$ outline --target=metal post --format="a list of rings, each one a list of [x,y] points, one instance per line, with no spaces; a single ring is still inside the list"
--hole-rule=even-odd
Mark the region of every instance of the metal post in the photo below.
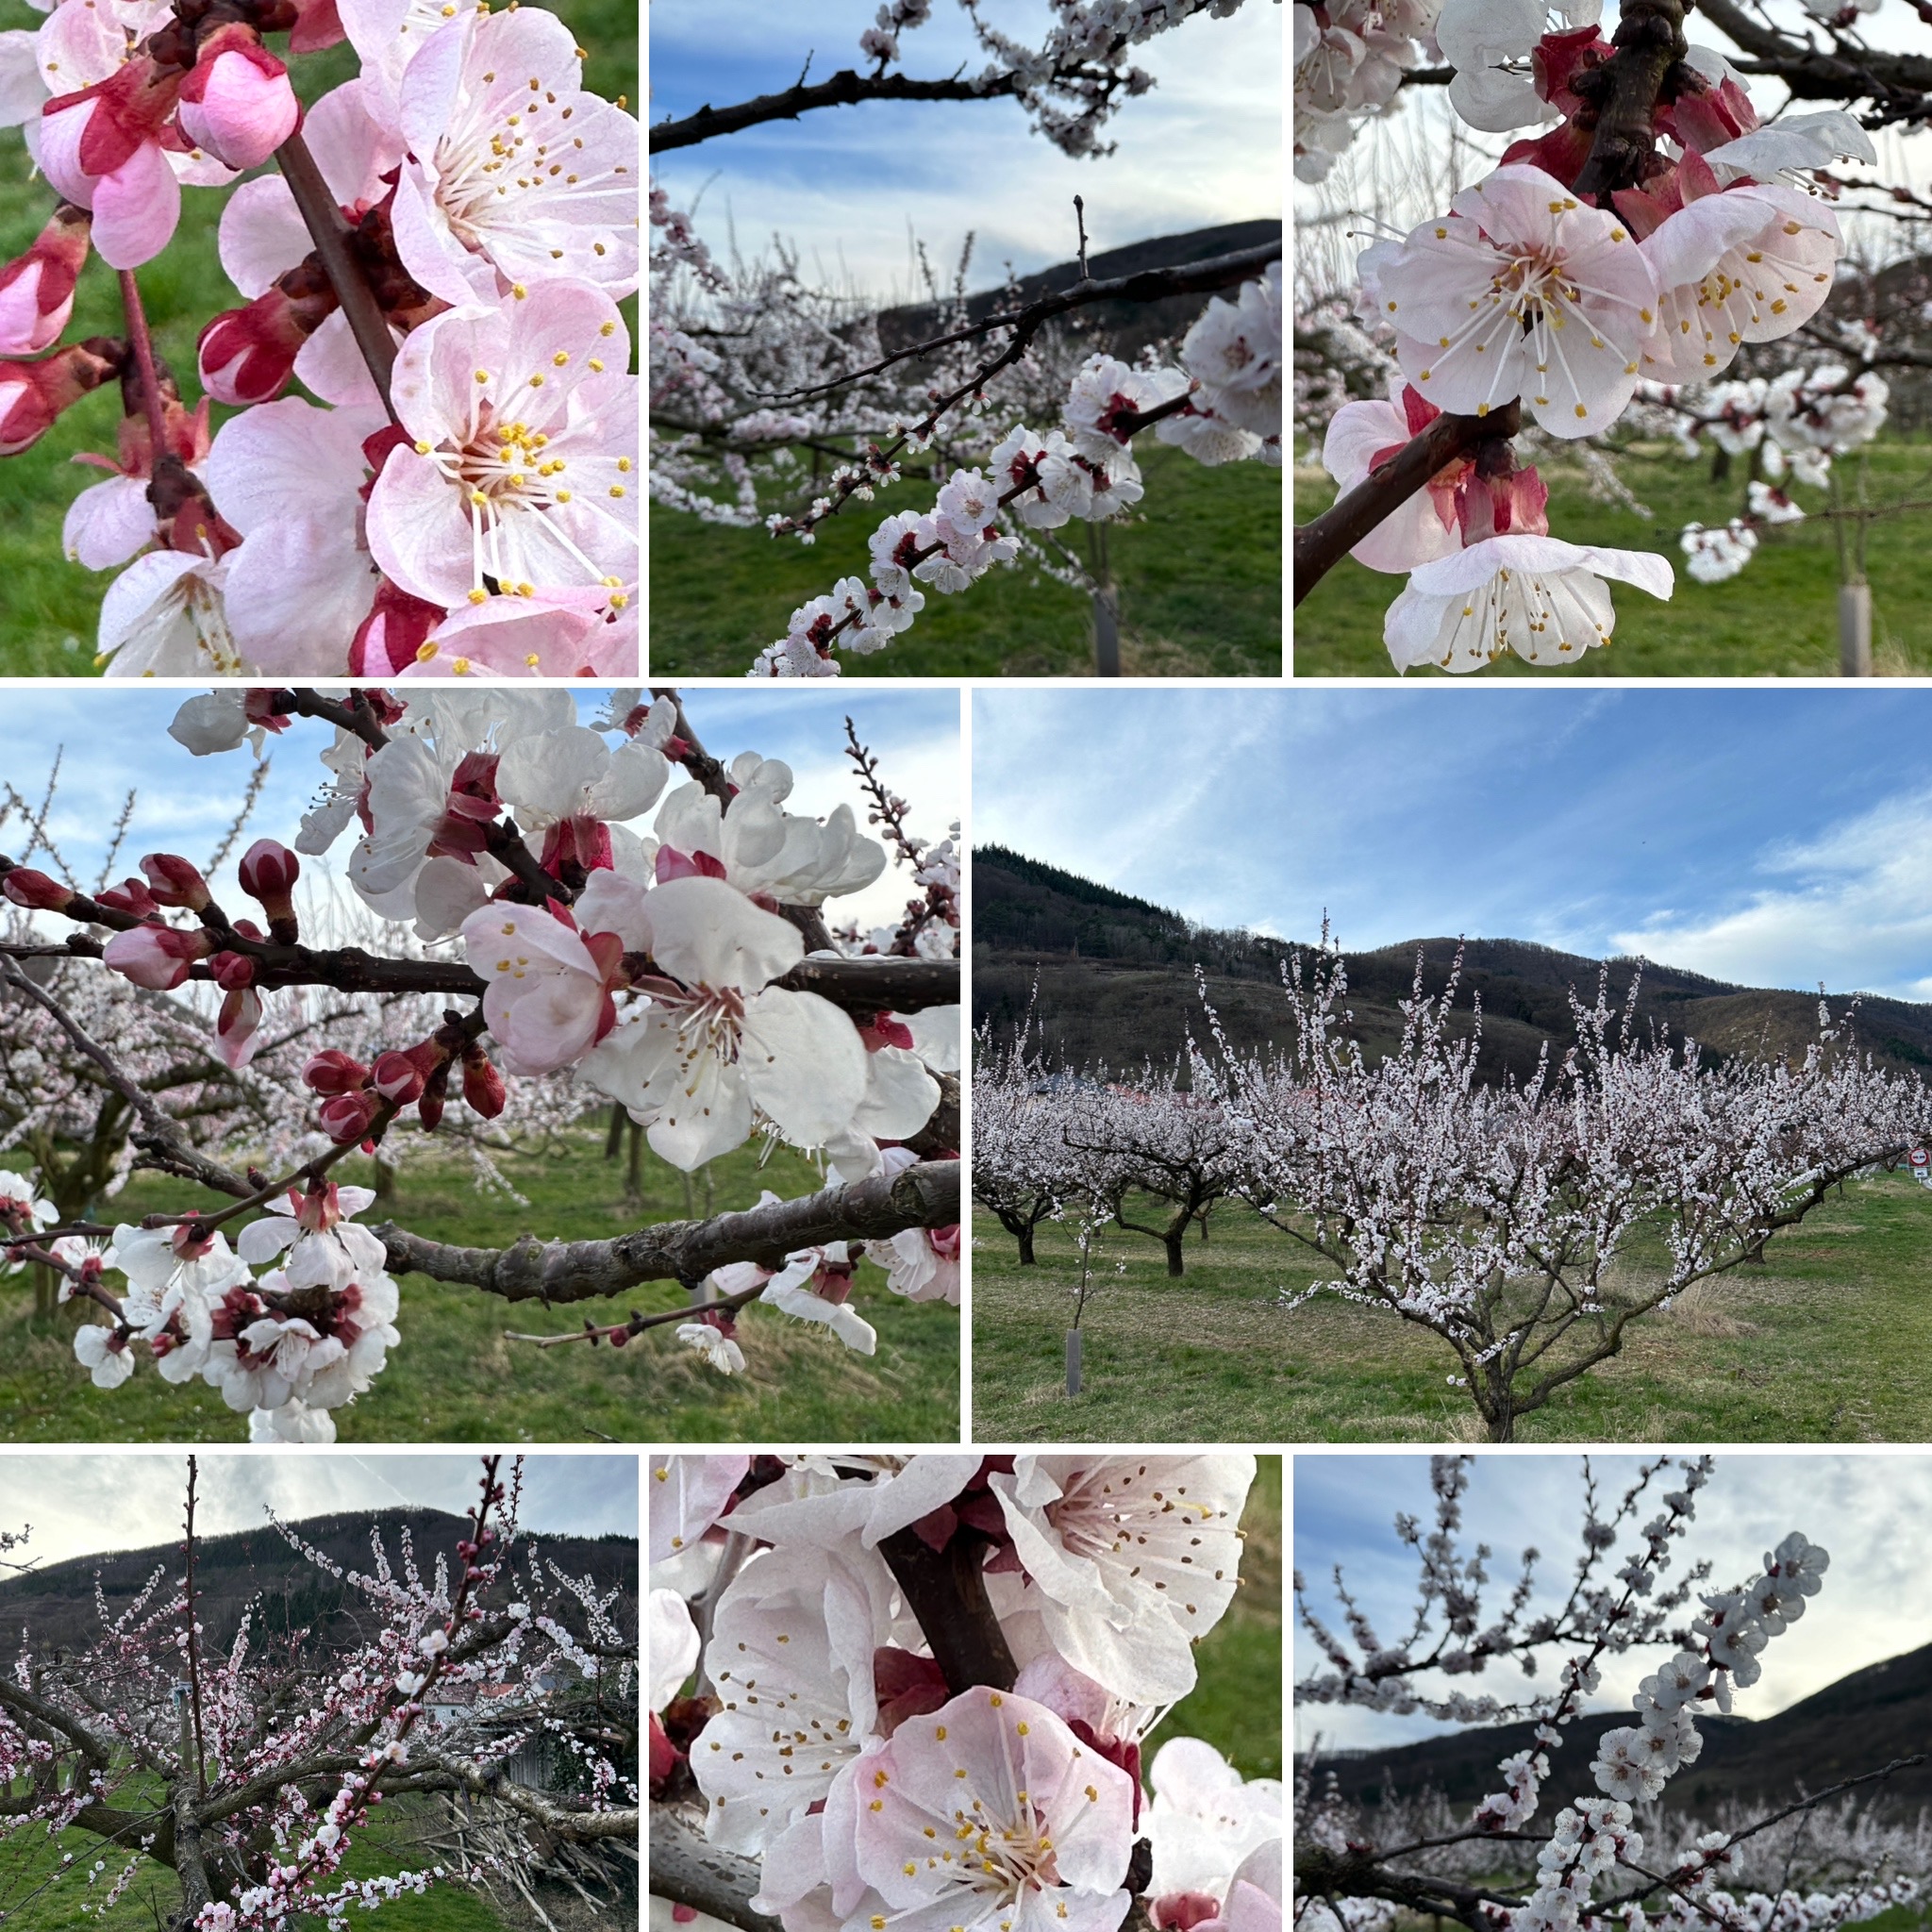
[[[1873,674],[1871,645],[1871,592],[1868,583],[1842,584],[1839,591],[1838,612],[1841,675],[1849,677],[1870,677]]]
[[[1077,1327],[1066,1331],[1065,1347],[1066,1385],[1068,1395],[1077,1395],[1081,1392],[1082,1371],[1082,1333]]]

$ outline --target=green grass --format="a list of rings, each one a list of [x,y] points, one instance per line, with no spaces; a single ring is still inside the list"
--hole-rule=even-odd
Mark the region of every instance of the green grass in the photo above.
[[[958,1439],[959,1314],[941,1303],[916,1305],[888,1291],[882,1271],[868,1263],[859,1272],[853,1300],[879,1333],[876,1356],[862,1359],[823,1331],[760,1307],[739,1317],[748,1373],[728,1379],[705,1367],[667,1325],[619,1350],[579,1344],[549,1349],[505,1341],[505,1330],[544,1334],[684,1305],[676,1284],[654,1283],[616,1297],[550,1309],[412,1275],[401,1277],[400,1342],[372,1390],[336,1415],[343,1441],[934,1441]],[[625,1203],[623,1165],[603,1160],[603,1128],[585,1126],[558,1156],[512,1158],[504,1169],[531,1205],[474,1191],[465,1165],[430,1160],[403,1166],[396,1197],[361,1217],[372,1224],[387,1217],[430,1239],[505,1246],[523,1233],[592,1240],[706,1209],[702,1182],[689,1206],[677,1172],[647,1158],[642,1205]],[[0,1279],[0,1441],[237,1441],[247,1426],[205,1382],[173,1388],[145,1362],[115,1391],[96,1391],[73,1357],[69,1314],[35,1318],[25,1275]],[[781,1151],[761,1169],[749,1147],[711,1164],[716,1211],[756,1204],[761,1186],[791,1197],[821,1184],[805,1161]],[[204,1205],[190,1190],[142,1180],[106,1208],[113,1218]],[[341,1177],[366,1184],[368,1164],[352,1157]]]
[[[119,1902],[104,1913],[96,1904],[119,1875],[129,1854],[84,1830],[70,1828],[51,1837],[36,1825],[10,1838],[0,1849],[0,1907],[8,1924],[33,1927],[33,1932],[149,1932],[170,1921],[181,1903],[179,1886],[169,1867],[146,1860]],[[439,1857],[409,1842],[425,1819],[421,1801],[404,1798],[385,1807],[355,1839],[341,1875],[362,1879],[439,1863]],[[421,1896],[404,1896],[381,1907],[381,1922],[390,1932],[506,1932],[506,1923],[484,1895],[455,1884],[440,1884]],[[320,1932],[321,1919],[305,1913],[291,1922],[291,1932]],[[139,1780],[131,1780],[113,1794],[119,1803],[137,1803]],[[103,1857],[108,1868],[89,1883],[89,1870]],[[61,1874],[61,1858],[71,1854],[73,1863]]]
[[[72,464],[77,452],[113,453],[122,408],[119,386],[111,383],[67,411],[41,442],[0,468],[0,675],[77,675],[92,671],[100,600],[114,573],[92,574],[64,558],[60,541],[63,520],[75,497],[103,473]],[[215,235],[228,191],[184,189],[180,225],[166,251],[136,273],[158,352],[171,367],[191,408],[200,397],[194,343],[211,315],[242,301],[220,268]],[[552,10],[573,25],[588,54],[586,84],[603,94],[637,96],[638,11],[626,0],[548,0]],[[18,130],[0,131],[0,262],[11,259],[32,242],[55,207],[55,191],[35,175]],[[116,274],[94,257],[84,270],[65,341],[126,333]],[[290,71],[306,103],[353,76],[358,64],[347,44],[293,59]],[[45,17],[20,0],[0,0],[0,30],[37,27]],[[635,302],[625,305],[635,333]],[[216,425],[234,411],[215,408]]]
[[[1074,1263],[1062,1229],[1041,1229],[1039,1267],[1019,1268],[1012,1241],[989,1215],[976,1218],[973,1302],[974,1433],[989,1440],[1385,1441],[1480,1441],[1474,1407],[1446,1381],[1457,1365],[1443,1342],[1391,1314],[1324,1297],[1291,1314],[1270,1307],[1279,1287],[1302,1287],[1314,1276],[1292,1243],[1243,1208],[1217,1208],[1207,1246],[1190,1238],[1185,1278],[1170,1282],[1157,1243],[1113,1230],[1100,1262],[1110,1285],[1114,1260],[1126,1259],[1126,1274],[1089,1303],[1081,1396],[1064,1394],[1063,1344]],[[1932,1198],[1902,1175],[1857,1181],[1769,1244],[1767,1266],[1741,1268],[1630,1326],[1624,1350],[1517,1424],[1521,1441],[1923,1441],[1932,1435]]]
[[[1130,675],[1279,675],[1281,671],[1281,473],[1252,461],[1208,470],[1177,449],[1156,446],[1141,456],[1147,493],[1134,519],[1108,531],[1110,563],[1122,591],[1123,669]],[[650,659],[655,675],[741,675],[762,648],[783,636],[791,611],[847,575],[868,574],[867,537],[884,515],[931,504],[931,483],[918,478],[826,523],[810,547],[754,530],[725,528],[654,505],[651,509]],[[998,567],[962,594],[932,595],[911,629],[881,654],[841,659],[846,675],[1080,675],[1092,671],[1091,601],[1073,589]]]
[[[1757,552],[1737,578],[1709,587],[1689,577],[1677,537],[1688,522],[1720,525],[1743,508],[1741,466],[1724,485],[1711,483],[1708,465],[1648,448],[1619,459],[1620,472],[1652,517],[1588,499],[1575,469],[1545,465],[1551,532],[1569,541],[1662,553],[1677,572],[1674,596],[1664,604],[1629,586],[1612,585],[1619,621],[1610,643],[1560,673],[1567,676],[1702,675],[1836,675],[1839,669],[1836,603],[1840,574],[1832,525],[1813,521],[1763,532]],[[1871,528],[1866,572],[1873,590],[1874,667],[1883,675],[1923,675],[1932,668],[1932,509],[1919,509],[1876,522]],[[1293,629],[1294,670],[1297,676],[1394,675],[1382,638],[1383,615],[1405,581],[1343,558],[1297,609]],[[1932,498],[1932,445],[1888,440],[1869,452],[1868,492],[1874,505]],[[1332,502],[1333,487],[1324,472],[1297,470],[1294,486],[1295,520],[1304,523]],[[1552,675],[1511,656],[1488,668],[1488,675]],[[1824,493],[1800,486],[1793,493],[1808,509],[1826,508]],[[1858,462],[1851,458],[1839,465],[1848,499],[1854,492]],[[1427,666],[1414,675],[1442,675]]]
[[[1241,1560],[1241,1582],[1228,1612],[1196,1648],[1197,1686],[1144,1740],[1142,1764],[1150,1764],[1162,1742],[1174,1736],[1197,1736],[1215,1745],[1247,1779],[1282,1776],[1281,1646],[1283,1485],[1283,1457],[1258,1457],[1257,1477],[1241,1523],[1247,1539]]]

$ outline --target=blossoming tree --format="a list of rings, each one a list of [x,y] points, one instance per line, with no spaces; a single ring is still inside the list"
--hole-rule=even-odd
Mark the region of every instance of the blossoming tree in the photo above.
[[[682,1283],[691,1306],[522,1340],[622,1346],[668,1323],[722,1373],[744,1367],[734,1317],[755,1299],[826,1327],[865,1354],[875,1336],[849,1302],[855,1271],[870,1257],[896,1293],[958,1302],[958,877],[953,847],[917,840],[857,740],[873,798],[919,889],[899,926],[836,941],[821,908],[881,876],[889,856],[842,805],[821,820],[787,811],[791,769],[746,751],[725,767],[704,749],[676,695],[618,691],[589,726],[568,689],[399,698],[382,690],[228,689],[185,704],[171,731],[194,753],[217,758],[274,733],[322,726],[328,784],[297,841],[311,864],[360,822],[343,874],[369,911],[422,943],[382,950],[306,942],[293,895],[303,858],[267,839],[242,856],[238,881],[261,918],[230,917],[192,862],[157,853],[122,885],[91,894],[46,872],[0,857],[0,891],[34,916],[36,939],[0,947],[0,984],[45,1015],[132,1114],[141,1164],[185,1185],[181,1207],[122,1224],[63,1219],[28,1175],[0,1174],[0,1250],[53,1270],[104,1318],[76,1334],[75,1355],[103,1389],[124,1383],[143,1353],[172,1383],[202,1377],[264,1438],[332,1441],[335,1410],[367,1389],[401,1339],[398,1276],[414,1272],[518,1302],[577,1304],[658,1279]],[[408,1115],[433,1134],[457,1095],[483,1121],[503,1115],[511,1083],[571,1077],[584,1107],[616,1102],[639,1124],[657,1157],[688,1172],[758,1136],[808,1151],[830,1183],[815,1194],[591,1242],[525,1239],[504,1250],[454,1245],[356,1220],[374,1198],[331,1177],[345,1154],[381,1148]],[[232,1069],[248,1067],[292,990],[411,997],[382,1011],[366,1060],[335,1046],[309,1053],[281,1096],[311,1137],[286,1172],[239,1171],[194,1141],[123,1059],[28,969],[51,959],[118,976],[154,994],[208,989],[216,1050]],[[656,806],[650,836],[630,826]]]
[[[1318,183],[1359,142],[1389,139],[1390,116],[1419,83],[1444,83],[1452,146],[1482,157],[1477,177],[1357,254],[1348,297],[1306,287],[1297,298],[1307,361],[1300,402],[1339,494],[1296,532],[1297,602],[1344,556],[1408,581],[1389,605],[1383,637],[1394,664],[1469,672],[1509,651],[1536,665],[1566,665],[1609,641],[1616,620],[1607,579],[1668,598],[1674,577],[1664,557],[1573,542],[1549,527],[1548,491],[1532,458],[1584,453],[1599,484],[1635,503],[1602,465],[1602,452],[1640,435],[1714,433],[1718,446],[1751,455],[1738,514],[1714,529],[1693,523],[1679,539],[1693,576],[1715,582],[1740,570],[1764,534],[1801,516],[1787,482],[1819,484],[1885,420],[1885,343],[1874,329],[1825,311],[1848,242],[1844,215],[1892,204],[1886,184],[1840,166],[1878,164],[1872,130],[1923,123],[1928,77],[1920,59],[1877,45],[1874,8],[1811,5],[1802,28],[1733,5],[1629,0],[1607,39],[1597,0],[1541,8],[1502,0],[1297,7],[1296,173]],[[1862,533],[1874,508],[1847,508],[1834,491],[1831,512],[1851,522],[1860,556],[1842,556],[1841,653],[1845,670],[1869,672],[1870,598],[1862,578]],[[1723,49],[1690,40],[1699,21],[1724,38]],[[1753,99],[1758,79],[1783,87],[1783,99]]]
[[[1491,1552],[1460,1538],[1472,1457],[1433,1458],[1434,1524],[1398,1516],[1395,1533],[1416,1560],[1420,1596],[1413,1625],[1388,1641],[1335,1573],[1345,1629],[1317,1611],[1301,1572],[1294,1577],[1299,1617],[1324,1661],[1297,1684],[1297,1705],[1423,1713],[1468,1724],[1533,1720],[1533,1744],[1499,1763],[1497,1790],[1424,1839],[1407,1836],[1404,1810],[1369,1814],[1307,1790],[1297,1810],[1296,1921],[1313,1931],[1388,1926],[1401,1910],[1454,1920],[1476,1932],[1608,1932],[1608,1928],[1771,1925],[1824,1932],[1918,1900],[1925,1870],[1909,1831],[1880,1836],[1879,1844],[1912,1857],[1911,1871],[1859,1869],[1846,1882],[1801,1893],[1791,1883],[1801,1850],[1786,1826],[1845,1799],[1882,1793],[1882,1780],[1925,1755],[1881,1764],[1718,1831],[1634,1816],[1703,1753],[1698,1718],[1730,1710],[1735,1690],[1759,1681],[1768,1646],[1820,1600],[1830,1557],[1800,1532],[1787,1534],[1738,1587],[1707,1590],[1710,1562],[1690,1560],[1697,1496],[1710,1479],[1711,1458],[1689,1459],[1668,1491],[1673,1457],[1647,1464],[1622,1498],[1605,1509],[1586,1467],[1582,1553],[1564,1598],[1552,1609],[1538,1602],[1533,1548],[1505,1603],[1485,1611]],[[1598,1689],[1605,1660],[1649,1650],[1659,1661],[1637,1690],[1629,1723],[1604,1730],[1588,1765],[1563,1774],[1575,1795],[1544,1821],[1557,1752]],[[1460,1688],[1493,1664],[1556,1679],[1552,1690],[1510,1700]],[[1768,1890],[1749,1890],[1741,1874],[1767,1867]]]
[[[929,593],[958,595],[995,567],[1020,565],[1094,591],[1101,670],[1119,670],[1114,603],[1099,548],[1070,549],[1069,525],[1099,526],[1124,514],[1144,495],[1134,440],[1147,432],[1208,464],[1281,458],[1281,248],[1277,241],[1186,266],[1108,278],[1088,273],[1084,217],[1078,218],[1080,277],[1070,287],[1027,303],[1014,295],[974,321],[960,291],[939,304],[939,332],[915,343],[886,347],[875,309],[804,285],[792,258],[723,268],[684,211],[652,188],[651,481],[652,501],[714,523],[754,526],[809,544],[823,522],[904,481],[903,461],[933,452],[931,500],[887,517],[871,535],[869,576],[845,576],[798,608],[751,668],[751,676],[826,676],[890,645],[914,624]],[[1015,41],[961,0],[988,63],[979,73],[926,80],[903,72],[901,38],[930,20],[930,0],[891,0],[858,39],[866,70],[654,124],[651,153],[682,149],[780,120],[870,100],[1020,101],[1033,128],[1072,157],[1107,153],[1099,133],[1122,100],[1153,85],[1130,61],[1134,47],[1199,17],[1227,18],[1243,0],[1055,0],[1053,24],[1037,47]],[[1173,356],[1152,353],[1136,365],[1082,347],[1055,325],[1100,303],[1143,303],[1196,293],[1209,297]],[[801,446],[832,459],[827,476],[800,475]]]
[[[1118,1928],[1133,1911],[1158,1927],[1281,1925],[1282,1792],[1276,1780],[1247,1780],[1204,1740],[1174,1736],[1142,1763],[1142,1740],[1196,1682],[1192,1645],[1225,1615],[1240,1580],[1241,1510],[1256,1471],[1248,1456],[867,1456],[654,1458],[650,1485],[650,1884],[677,1907],[751,1931],[895,1923]]]
[[[304,1915],[333,1925],[441,1885],[509,1878],[514,1861],[543,1862],[545,1845],[637,1843],[636,1625],[625,1593],[564,1572],[517,1523],[523,1468],[489,1456],[466,1535],[425,1570],[406,1541],[397,1563],[375,1536],[370,1572],[349,1571],[285,1528],[291,1550],[340,1584],[357,1607],[357,1639],[346,1648],[327,1648],[308,1629],[271,1639],[249,1611],[225,1654],[210,1650],[195,1580],[197,1468],[189,1460],[183,1570],[158,1570],[136,1600],[115,1614],[101,1601],[101,1629],[80,1649],[36,1643],[29,1628],[20,1666],[0,1679],[0,1758],[7,1770],[9,1815],[21,1824],[93,1834],[102,1854],[90,1877],[102,1911],[158,1868],[172,1874],[178,1901],[168,1932],[274,1932]],[[401,1800],[458,1801],[484,1829],[500,1823],[508,1852],[358,1878],[341,1869],[382,1805]],[[545,1784],[511,1774],[518,1752],[536,1750],[556,1771]],[[35,1890],[77,1886],[90,1869],[70,1858]],[[29,1917],[26,1902],[8,1899],[9,1916]]]
[[[47,225],[27,252],[0,269],[0,455],[23,460],[63,411],[95,390],[117,385],[124,413],[114,451],[84,458],[107,474],[74,498],[62,542],[78,568],[118,572],[100,607],[99,658],[112,675],[392,676],[636,675],[638,393],[620,302],[639,284],[636,121],[582,85],[583,50],[558,16],[539,7],[397,6],[379,0],[131,0],[105,10],[89,0],[58,0],[38,30],[0,34],[0,125],[20,125],[45,186]],[[210,288],[197,355],[200,397],[157,356],[142,298],[141,273],[168,256],[186,197],[220,196],[220,260],[231,289]],[[120,286],[123,331],[67,341],[77,285],[93,261]],[[347,42],[355,75],[302,107],[288,65]]]

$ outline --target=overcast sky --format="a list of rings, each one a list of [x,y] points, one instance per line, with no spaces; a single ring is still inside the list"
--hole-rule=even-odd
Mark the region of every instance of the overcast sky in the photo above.
[[[1280,216],[1283,7],[1248,0],[1230,19],[1198,18],[1135,49],[1133,58],[1158,84],[1114,114],[1102,137],[1118,144],[1114,156],[1075,161],[1029,130],[1024,108],[1011,100],[933,103],[879,102],[820,110],[653,158],[652,175],[677,208],[696,208],[698,230],[723,260],[733,238],[747,258],[765,253],[774,233],[800,247],[808,281],[865,289],[885,299],[914,291],[908,234],[925,242],[936,268],[949,279],[967,233],[977,234],[972,287],[997,286],[1008,259],[1022,275],[1074,257],[1075,239],[1072,196],[1081,193],[1092,250],[1254,217]],[[874,0],[652,0],[648,117],[653,123],[791,87],[811,56],[810,80],[866,64],[857,43],[878,11]],[[901,72],[923,78],[978,73],[988,63],[957,0],[935,0],[929,24],[901,36]],[[982,0],[987,24],[1038,46],[1051,18],[1045,0]]]
[[[1752,1453],[1722,1452],[1683,1548],[1714,1563],[1711,1589],[1734,1587],[1761,1573],[1763,1554],[1795,1528],[1829,1551],[1830,1569],[1801,1620],[1771,1642],[1758,1684],[1737,1693],[1737,1711],[1754,1719],[1771,1715],[1859,1668],[1932,1642],[1932,1602],[1924,1590],[1932,1521],[1932,1457],[1923,1454]],[[1309,1607],[1338,1633],[1344,1630],[1329,1576],[1336,1563],[1382,1640],[1392,1643],[1408,1629],[1415,1603],[1416,1560],[1394,1538],[1391,1519],[1399,1510],[1434,1523],[1425,1456],[1302,1455],[1294,1459],[1294,1565],[1309,1586]],[[1504,1608],[1525,1544],[1542,1552],[1538,1607],[1555,1608],[1569,1585],[1580,1548],[1581,1457],[1534,1454],[1480,1457],[1463,1506],[1462,1548],[1487,1541],[1493,1549],[1483,1622]],[[1458,1727],[1420,1717],[1402,1718],[1343,1707],[1314,1705],[1295,1711],[1295,1749],[1305,1750],[1318,1732],[1325,1748],[1393,1745]],[[1636,1686],[1667,1654],[1657,1647],[1607,1659],[1593,1709],[1627,1709]],[[1512,1665],[1482,1675],[1424,1680],[1438,1694],[1451,1688],[1512,1701],[1552,1687],[1551,1674],[1528,1683]],[[1626,1455],[1591,1457],[1604,1496],[1621,1497],[1643,1459]],[[1326,1666],[1298,1626],[1294,1661],[1297,1680]],[[1680,1483],[1674,1470],[1647,1492],[1653,1498]],[[1625,1525],[1610,1571],[1635,1543]],[[1681,1575],[1681,1555],[1666,1576]]]
[[[200,1450],[196,1527],[210,1535],[260,1526],[272,1512],[284,1522],[344,1511],[415,1507],[465,1514],[474,1507],[482,1469],[477,1456]],[[111,1453],[32,1455],[0,1451],[0,1528],[32,1527],[25,1554],[42,1564],[114,1550],[144,1548],[179,1539],[187,1460],[179,1454]],[[526,1530],[542,1534],[636,1536],[638,1526],[637,1465],[633,1456],[530,1455],[525,1458],[521,1521]]]
[[[130,787],[139,791],[138,810],[116,874],[123,876],[146,853],[175,850],[200,865],[218,843],[246,786],[252,756],[247,750],[197,759],[166,736],[167,726],[190,691],[126,689],[96,684],[63,688],[15,687],[7,697],[7,728],[0,740],[0,775],[38,808],[54,758],[60,755],[60,778],[49,827],[76,881],[93,885],[110,827]],[[884,778],[912,805],[911,829],[931,840],[941,840],[961,809],[958,696],[950,691],[872,691],[858,686],[835,691],[708,690],[688,694],[688,717],[710,752],[727,760],[747,748],[790,763],[797,780],[787,809],[819,817],[846,802],[863,824],[864,801],[841,750],[846,714],[881,760]],[[236,858],[257,836],[292,842],[302,815],[326,774],[318,760],[333,731],[315,721],[299,720],[267,743],[272,775]],[[830,904],[833,918],[855,915],[862,925],[897,917],[908,893],[907,874],[891,867],[872,888]],[[15,816],[0,825],[0,850],[18,858],[23,840]],[[605,692],[584,692],[578,710],[587,723],[603,706]],[[354,841],[346,832],[331,855],[339,872]],[[233,861],[212,883],[233,878]],[[649,814],[635,828],[649,833]]]
[[[1932,997],[1932,691],[1860,690],[1587,690],[1555,681],[1535,688],[982,691],[974,694],[974,834],[1215,924],[1306,940],[1318,935],[1324,908],[1345,951],[1437,935],[1524,939],[1594,957],[1629,953],[1743,984]]]

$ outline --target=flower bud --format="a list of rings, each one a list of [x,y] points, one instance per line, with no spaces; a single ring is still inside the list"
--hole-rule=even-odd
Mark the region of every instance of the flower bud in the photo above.
[[[507,1102],[507,1091],[502,1075],[480,1046],[473,1042],[465,1047],[463,1054],[463,1094],[466,1104],[482,1118],[491,1119],[501,1113]]]
[[[331,1140],[340,1144],[356,1142],[363,1139],[379,1105],[376,1095],[367,1091],[336,1092],[325,1100],[318,1110],[321,1124]]]
[[[445,1110],[447,1091],[452,1064],[448,1059],[439,1058],[426,1074],[425,1088],[417,1103],[418,1118],[425,1131],[433,1131],[440,1124]]]
[[[307,261],[284,275],[245,307],[217,313],[200,334],[196,357],[205,388],[220,402],[247,405],[274,398],[290,381],[299,351],[337,306],[335,294],[319,266]]]
[[[407,1052],[390,1051],[379,1056],[372,1069],[372,1085],[384,1101],[398,1108],[406,1107],[421,1098],[426,1084],[426,1074]]]
[[[37,354],[56,343],[70,318],[77,277],[88,255],[91,216],[86,209],[63,201],[28,251],[0,269],[0,354],[18,355]]]
[[[256,962],[247,956],[231,951],[222,951],[213,955],[209,961],[210,973],[216,984],[231,992],[254,985]]]
[[[177,122],[190,140],[228,166],[242,171],[266,160],[295,131],[301,112],[284,64],[264,46],[258,31],[243,22],[223,23],[200,40],[194,67],[180,86]]]
[[[0,889],[11,903],[34,909],[63,911],[76,895],[74,891],[43,873],[28,867],[15,866],[10,869],[0,882]]]
[[[22,453],[44,435],[63,410],[117,373],[119,360],[110,358],[103,350],[119,347],[98,337],[35,362],[0,361],[0,457]]]
[[[291,891],[300,873],[300,862],[295,853],[273,839],[261,839],[250,847],[240,863],[240,881],[243,891],[261,904],[271,922],[271,935],[282,943],[293,943],[297,936],[297,921],[291,900]]]
[[[330,1048],[316,1054],[303,1066],[302,1080],[313,1091],[324,1095],[340,1095],[359,1092],[367,1086],[370,1070],[346,1054]]]
[[[192,964],[207,958],[213,951],[213,941],[200,928],[189,930],[144,924],[116,934],[107,944],[102,955],[106,964],[138,985],[156,991],[170,991],[185,983]]]
[[[204,877],[192,863],[175,855],[163,854],[146,856],[140,862],[154,899],[159,906],[183,908],[199,912],[210,904],[210,894]]]
[[[95,894],[96,903],[108,908],[146,920],[158,914],[159,907],[142,881],[129,877],[118,887],[107,889]]]
[[[225,1063],[236,1072],[245,1068],[254,1056],[264,1009],[261,996],[247,983],[230,986],[218,1015],[216,1032],[218,1052]],[[219,957],[234,960],[238,956],[229,954]]]

